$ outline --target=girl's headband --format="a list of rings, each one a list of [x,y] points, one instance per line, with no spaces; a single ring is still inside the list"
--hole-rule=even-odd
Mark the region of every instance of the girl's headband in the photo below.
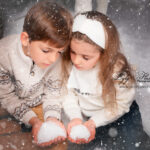
[[[95,20],[89,19],[84,15],[77,15],[79,16],[75,17],[73,25],[73,29],[72,30],[73,32],[77,32],[77,31],[88,36],[91,40],[104,49],[105,49],[105,33],[102,23],[99,22]]]

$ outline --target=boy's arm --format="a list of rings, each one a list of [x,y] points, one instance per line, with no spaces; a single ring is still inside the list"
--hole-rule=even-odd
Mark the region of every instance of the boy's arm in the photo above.
[[[14,81],[15,83],[14,79],[13,75],[12,75],[7,67],[8,65],[10,68],[11,64],[7,61],[8,60],[1,57],[0,64],[0,102],[3,108],[5,109],[18,120],[28,125],[29,125],[29,121],[32,117],[36,117],[36,114],[26,105],[26,101],[22,99],[19,99],[17,95],[16,96]]]
[[[62,109],[61,104],[61,98],[59,97],[54,97],[47,95],[49,94],[44,94],[46,95],[43,97],[43,106],[42,104],[43,108],[44,120],[47,120],[47,118],[58,118],[56,119],[61,120],[61,107]]]
[[[103,126],[108,124],[111,123],[116,120],[122,116],[126,113],[129,112],[130,108],[131,105],[134,99],[133,99],[135,92],[134,84],[131,85],[134,87],[121,87],[121,86],[117,84],[115,85],[116,89],[116,103],[117,101],[116,113],[114,114],[112,114],[105,108],[100,111],[89,119],[92,119],[95,123],[97,128],[98,127]]]

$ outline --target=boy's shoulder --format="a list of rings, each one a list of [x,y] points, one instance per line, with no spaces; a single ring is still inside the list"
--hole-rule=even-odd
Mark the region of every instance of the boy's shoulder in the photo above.
[[[0,38],[0,47],[9,47],[11,43],[12,44],[17,40],[19,40],[20,35],[18,34],[11,34],[13,35],[9,35],[5,37],[4,36],[1,40]]]
[[[12,34],[14,35],[10,35],[1,39],[0,40],[0,56],[4,56],[5,54],[9,53],[9,51],[16,48],[19,41],[19,35],[17,34]]]

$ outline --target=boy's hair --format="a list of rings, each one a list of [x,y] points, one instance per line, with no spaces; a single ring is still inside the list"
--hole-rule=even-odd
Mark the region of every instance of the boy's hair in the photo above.
[[[23,28],[23,30],[25,33],[26,31],[29,36],[30,43],[32,41],[47,41],[51,44],[58,48],[63,47],[68,45],[70,41],[71,32],[72,20],[71,14],[68,11],[57,4],[49,0],[44,0],[34,5],[28,12],[25,18]]]
[[[106,107],[111,109],[112,112],[115,112],[116,105],[116,95],[115,84],[119,82],[119,84],[122,84],[123,82],[116,79],[114,81],[113,74],[115,73],[119,73],[118,76],[125,72],[128,76],[128,86],[134,82],[135,82],[134,76],[132,75],[130,66],[129,65],[124,55],[120,53],[120,43],[119,36],[117,30],[115,26],[109,18],[105,15],[99,12],[95,11],[91,11],[82,13],[80,13],[90,19],[99,21],[103,26],[106,33],[105,34],[106,40],[105,49],[102,48],[95,43],[90,39],[86,35],[79,32],[73,32],[72,35],[72,39],[76,39],[90,44],[97,47],[97,49],[99,49],[101,53],[100,62],[100,66],[99,79],[102,84],[103,89],[102,94],[104,101]],[[69,64],[70,56],[69,51],[67,51],[64,56],[64,61],[67,65]]]

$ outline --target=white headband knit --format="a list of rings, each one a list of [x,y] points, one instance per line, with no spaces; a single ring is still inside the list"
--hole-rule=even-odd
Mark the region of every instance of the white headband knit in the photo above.
[[[72,31],[74,32],[78,32],[77,31],[88,36],[91,40],[104,49],[105,49],[105,32],[102,24],[99,22],[95,20],[89,19],[84,15],[78,15],[74,20],[73,27]]]

